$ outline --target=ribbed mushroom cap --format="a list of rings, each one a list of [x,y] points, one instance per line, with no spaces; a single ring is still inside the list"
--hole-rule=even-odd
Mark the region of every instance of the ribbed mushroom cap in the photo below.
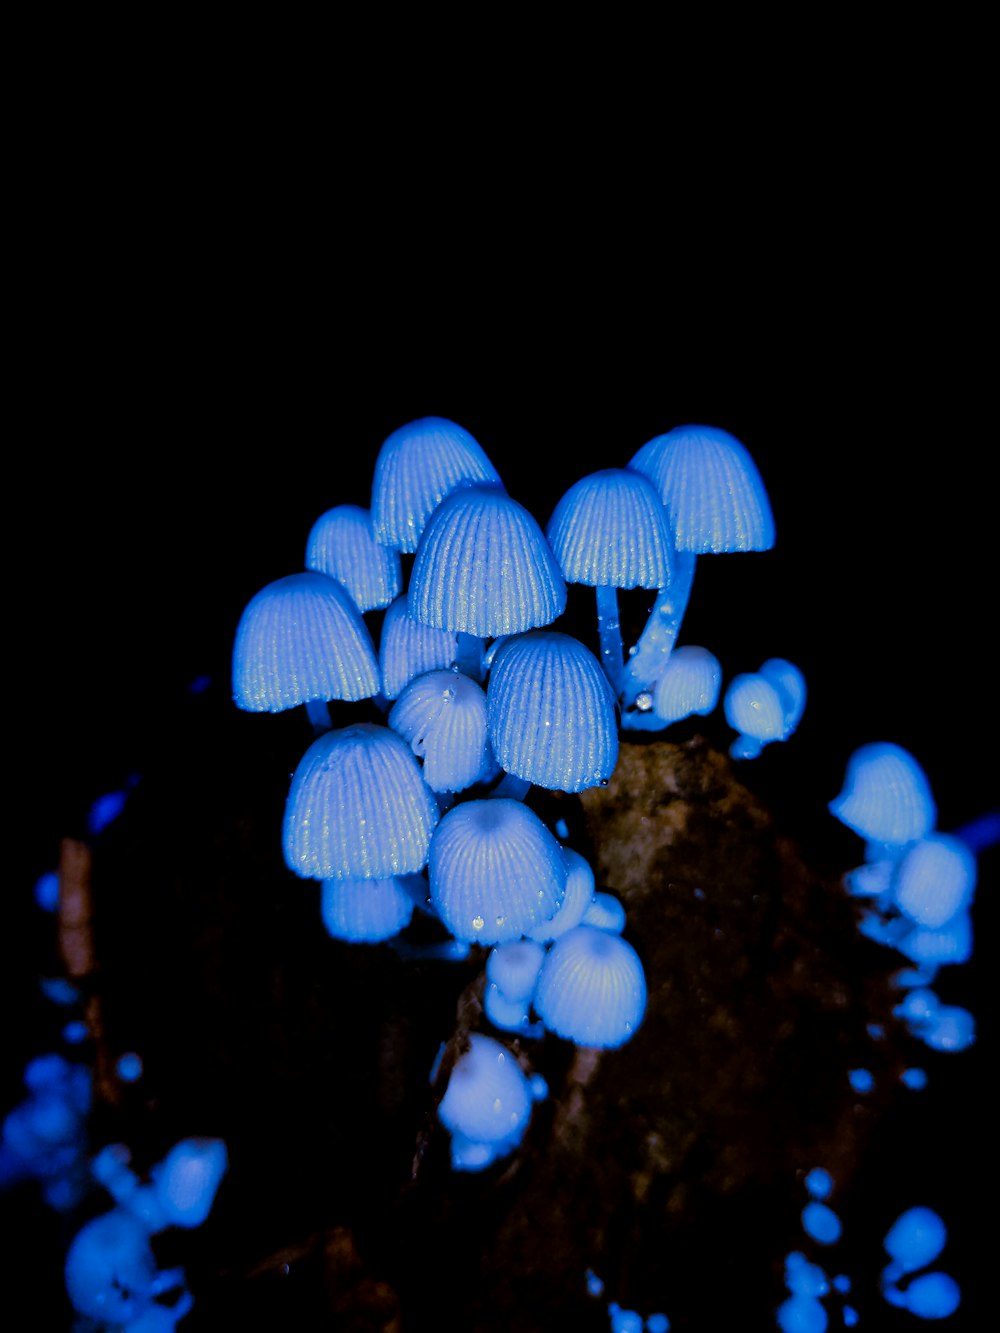
[[[506,998],[513,1001],[529,999],[534,990],[539,972],[545,957],[545,950],[542,944],[525,938],[497,945],[491,952],[487,961],[486,972],[487,981],[498,988]]]
[[[504,797],[465,801],[453,807],[441,821],[431,841],[428,864],[431,899],[443,923],[458,940],[486,945],[519,938],[527,931],[554,916],[562,900],[567,869],[558,843],[536,814],[521,803]]]
[[[653,697],[654,712],[666,725],[696,714],[704,715],[711,712],[717,704],[721,688],[722,670],[719,660],[707,649],[694,645],[686,645],[673,650],[655,687]]]
[[[358,607],[338,581],[311,570],[283,577],[262,588],[245,607],[237,628],[232,661],[233,696],[238,707],[247,711],[277,712],[311,701],[358,700],[374,696],[379,690],[379,670],[373,642]]]
[[[320,516],[313,525],[307,539],[305,562],[307,568],[324,574],[343,584],[361,612],[387,607],[402,589],[401,561],[398,552],[376,541],[370,511],[359,506],[344,504],[330,509]]]
[[[310,746],[294,772],[285,810],[283,836],[285,860],[290,869],[304,878],[347,878],[383,879],[421,870],[426,861],[431,834],[439,819],[438,806],[408,745],[387,727],[366,722],[324,734]]]
[[[408,594],[410,615],[427,625],[486,638],[516,633],[553,622],[566,607],[566,587],[557,562],[536,520],[529,511],[501,490],[476,486],[454,492],[434,511],[421,538],[411,574]]]
[[[704,425],[683,425],[649,441],[632,458],[627,467],[647,477],[667,508],[674,528],[675,548],[701,554],[770,549],[774,545],[775,531],[770,502],[759,470],[745,446],[727,431]]]
[[[741,673],[733,678],[724,696],[724,711],[727,722],[742,734],[764,743],[781,740],[785,734],[784,723],[784,705],[775,687],[759,673]]]
[[[395,876],[385,879],[333,879],[322,881],[321,918],[326,929],[333,938],[347,942],[374,943],[393,938],[409,924],[414,910],[414,900]]]
[[[451,1132],[480,1143],[496,1144],[520,1139],[530,1118],[532,1099],[529,1084],[514,1055],[499,1042],[483,1034],[473,1033],[469,1037],[470,1048],[458,1058],[451,1073],[446,1091],[436,1111],[441,1123]]]
[[[376,540],[405,553],[415,552],[429,517],[445,497],[458,487],[471,484],[501,484],[499,475],[480,445],[467,430],[449,419],[431,416],[414,420],[392,432],[382,444],[374,468],[371,510]]]
[[[502,646],[493,662],[487,692],[489,734],[497,762],[508,772],[546,789],[576,792],[608,782],[614,770],[618,754],[618,733],[614,693],[596,657],[574,637],[554,631],[535,631],[511,639]]]
[[[633,947],[619,935],[581,924],[557,939],[551,947],[541,970],[534,998],[534,1008],[548,1029],[580,1046],[611,1048],[621,1046],[633,1036],[645,1013],[647,989],[642,965]]]
[[[477,683],[456,671],[446,669],[426,673],[409,682],[401,692],[388,717],[388,725],[409,744],[414,754],[423,761],[423,779],[435,791],[461,792],[495,771],[487,734],[487,695]]]
[[[907,916],[923,927],[935,930],[943,926],[970,903],[975,888],[977,868],[974,855],[960,840],[946,834],[932,834],[914,844],[900,861],[893,887],[893,898],[897,907]]]
[[[396,699],[405,685],[417,676],[432,670],[448,668],[454,664],[457,656],[457,636],[455,632],[438,629],[415,620],[408,612],[408,596],[404,593],[392,602],[383,618],[379,647],[379,660],[382,677],[382,694],[389,700]]]
[[[936,807],[927,778],[917,761],[900,746],[887,742],[873,742],[860,747],[849,757],[843,790],[828,806],[833,815],[868,841],[902,845],[926,836],[933,828],[936,818]]]
[[[759,673],[774,686],[782,703],[784,718],[784,734],[786,738],[794,732],[804,712],[807,690],[804,674],[796,665],[784,658],[771,658],[762,663]]]
[[[572,848],[563,846],[561,850],[567,871],[563,901],[555,915],[549,920],[524,932],[530,939],[544,943],[554,940],[580,923],[595,897],[595,878],[593,870],[586,858]]]
[[[557,503],[546,529],[547,538],[567,581],[592,586],[611,586],[624,589],[664,587],[669,582],[672,537],[665,509],[651,483],[638,472],[621,469],[606,469],[586,476],[569,488]]]

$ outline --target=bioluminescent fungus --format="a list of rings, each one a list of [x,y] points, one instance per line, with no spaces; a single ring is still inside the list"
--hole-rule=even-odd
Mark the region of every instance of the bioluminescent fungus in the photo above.
[[[165,1219],[165,1225],[191,1229],[202,1225],[209,1215],[222,1180],[228,1168],[228,1156],[225,1143],[221,1139],[195,1136],[183,1139],[174,1145],[162,1160],[153,1167],[150,1177]]]
[[[470,484],[501,486],[499,474],[480,445],[465,428],[446,418],[430,416],[410,421],[392,432],[382,443],[375,462],[371,498],[371,514],[376,540],[403,553],[415,553],[429,517],[443,500],[456,489]]]
[[[500,798],[467,801],[454,807],[442,819],[431,840],[428,863],[431,899],[444,925],[457,939],[486,945],[515,940],[554,916],[562,901],[567,871],[560,847],[539,816],[516,800]]]
[[[829,804],[830,813],[870,843],[885,845],[898,855],[906,845],[930,834],[936,821],[936,805],[926,776],[914,757],[895,743],[873,742],[860,747],[849,757],[843,789]]]
[[[521,939],[501,944],[493,948],[487,960],[486,969],[487,981],[498,988],[509,1000],[531,1000],[546,951],[542,944],[529,939]]]
[[[439,808],[408,745],[388,727],[372,723],[358,723],[320,736],[306,751],[293,776],[284,812],[283,843],[286,865],[302,878],[387,878],[421,870],[426,862],[431,833],[439,820]]]
[[[730,755],[736,759],[750,759],[758,756],[765,745],[785,738],[785,708],[781,697],[774,685],[759,673],[741,673],[733,678],[726,690],[723,702],[726,720],[739,734],[730,747]]]
[[[884,1238],[884,1249],[891,1260],[895,1262],[903,1273],[912,1273],[933,1262],[941,1253],[947,1241],[947,1229],[941,1217],[933,1210],[925,1206],[915,1206],[906,1210],[897,1217]]]
[[[452,1162],[456,1169],[477,1170],[508,1154],[520,1143],[529,1122],[533,1099],[529,1083],[514,1055],[497,1040],[474,1032],[469,1039],[469,1049],[458,1058],[451,1073],[446,1090],[437,1110],[439,1120],[452,1135]]]
[[[788,739],[797,727],[804,713],[807,694],[807,688],[804,674],[795,664],[783,658],[774,657],[763,661],[758,673],[771,683],[777,691],[783,707],[784,721],[784,730],[783,739]]]
[[[582,918],[584,924],[620,935],[625,927],[626,915],[623,903],[613,895],[603,891],[596,891],[586,909]]]
[[[932,1018],[919,1026],[918,1034],[923,1042],[932,1049],[951,1052],[964,1050],[975,1042],[976,1030],[975,1019],[971,1012],[961,1006],[953,1005],[941,1005]]]
[[[803,1228],[812,1239],[823,1245],[835,1244],[840,1238],[842,1229],[839,1217],[827,1204],[817,1200],[812,1200],[803,1207],[801,1217]]]
[[[498,770],[493,758],[488,737],[486,694],[476,682],[454,670],[435,670],[416,677],[403,687],[388,716],[388,726],[403,738],[421,762],[424,780],[434,792],[459,792],[496,775]]]
[[[458,637],[456,633],[422,624],[409,614],[407,594],[403,593],[391,604],[384,614],[379,642],[379,660],[382,678],[382,694],[386,700],[395,700],[407,683],[416,677],[430,671],[452,667],[458,657]]]
[[[123,1209],[115,1209],[86,1222],[70,1243],[65,1262],[64,1273],[67,1294],[75,1312],[100,1322],[101,1327],[131,1325],[160,1295],[175,1294],[170,1307],[176,1321],[191,1308],[190,1293],[186,1292],[183,1272],[177,1269],[159,1273],[144,1225]]]
[[[334,700],[356,701],[377,695],[380,683],[378,663],[372,638],[358,608],[341,584],[321,573],[307,571],[283,577],[265,586],[246,605],[237,628],[232,661],[233,698],[238,708],[253,712],[277,712],[305,704],[318,730],[329,727],[328,703]]]
[[[871,1071],[861,1068],[848,1071],[848,1078],[850,1085],[855,1092],[861,1095],[865,1095],[871,1092],[876,1084]]]
[[[437,628],[483,638],[512,634],[552,623],[566,608],[566,587],[557,562],[534,516],[502,490],[478,486],[454,492],[434,511],[421,538],[411,572],[408,594],[409,613],[417,620]]]
[[[832,1193],[834,1181],[831,1175],[825,1168],[817,1167],[812,1169],[806,1174],[804,1182],[807,1191],[811,1197],[822,1201],[828,1199]]]
[[[652,590],[666,587],[670,581],[672,538],[665,509],[652,485],[641,474],[623,469],[605,469],[580,479],[560,498],[546,528],[546,535],[567,582],[594,586],[601,657],[601,663],[616,694],[620,688],[623,660],[617,590],[640,588]]]
[[[777,1325],[782,1333],[824,1333],[828,1326],[828,1318],[825,1308],[815,1296],[793,1293],[778,1308],[776,1315]]]
[[[619,935],[582,923],[558,938],[550,947],[539,977],[534,999],[535,1010],[548,1029],[579,1046],[610,1048],[621,1046],[635,1034],[645,1014],[647,990],[642,964],[634,948]]]
[[[801,1251],[793,1251],[786,1256],[784,1268],[784,1279],[786,1287],[790,1293],[817,1298],[827,1295],[830,1290],[830,1283],[826,1273],[820,1266],[809,1261]]]
[[[78,1204],[86,1188],[87,1119],[92,1103],[92,1072],[86,1065],[69,1061],[54,1053],[36,1057],[26,1065],[23,1076],[28,1095],[7,1113],[0,1127],[0,1183],[13,1183],[20,1179],[34,1178],[39,1184],[43,1199],[51,1208],[65,1212]]]
[[[316,520],[308,534],[305,553],[305,568],[324,574],[342,584],[361,612],[386,608],[400,593],[402,585],[401,561],[397,550],[376,541],[370,511],[357,505],[343,504],[329,509]]]
[[[936,833],[922,838],[911,846],[899,862],[892,888],[893,901],[901,912],[922,927],[937,931],[969,905],[974,892],[977,868],[975,856],[963,842],[946,834]]]
[[[695,645],[684,645],[673,650],[655,686],[652,696],[652,710],[661,727],[671,724],[693,715],[708,715],[717,705],[721,689],[722,669],[720,662],[708,649]]]
[[[396,876],[383,879],[326,879],[321,884],[321,919],[330,937],[342,941],[356,943],[379,943],[397,936],[410,922],[414,909],[414,899]]]
[[[626,668],[623,701],[623,725],[629,725],[629,711],[640,692],[654,688],[674,646],[688,603],[698,554],[766,550],[774,546],[775,528],[769,498],[757,467],[745,446],[728,432],[712,426],[684,425],[652,439],[638,450],[626,466],[649,479],[666,507],[673,529],[672,580],[658,595],[654,609]]]
[[[586,858],[570,847],[564,845],[561,849],[567,872],[563,900],[554,916],[525,932],[529,938],[543,943],[552,941],[581,923],[595,896],[595,879],[593,870]]]
[[[610,1333],[643,1333],[644,1320],[639,1312],[623,1308],[616,1302],[610,1302],[608,1308],[610,1327]]]
[[[124,1083],[135,1083],[141,1078],[143,1071],[143,1062],[141,1056],[135,1052],[126,1052],[121,1055],[116,1062],[115,1067],[118,1078]]]
[[[922,1090],[927,1086],[928,1078],[926,1071],[918,1067],[910,1067],[903,1071],[900,1077],[900,1081],[903,1085],[912,1090]]]
[[[941,1272],[932,1272],[915,1276],[903,1291],[903,1304],[909,1312],[923,1319],[941,1319],[950,1317],[961,1305],[961,1291],[958,1283],[948,1274]]]
[[[498,653],[492,668],[486,696],[489,733],[494,756],[504,770],[534,785],[573,793],[608,782],[618,757],[618,733],[614,694],[596,658],[579,640],[559,632],[540,630],[509,638]]]

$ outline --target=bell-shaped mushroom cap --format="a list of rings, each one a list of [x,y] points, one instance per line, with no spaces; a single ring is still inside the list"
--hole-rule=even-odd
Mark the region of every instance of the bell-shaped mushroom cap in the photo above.
[[[906,1272],[913,1272],[934,1261],[942,1251],[947,1240],[947,1230],[941,1218],[932,1210],[924,1206],[916,1206],[908,1209],[898,1216],[886,1235],[883,1243],[886,1253]]]
[[[444,669],[454,665],[457,655],[457,633],[435,628],[417,621],[409,614],[407,593],[394,600],[387,610],[383,619],[379,645],[379,658],[382,677],[382,693],[386,699],[395,700],[405,685],[417,676],[436,669]]]
[[[454,492],[432,513],[417,550],[408,591],[410,615],[428,625],[485,638],[511,634],[553,622],[566,607],[566,588],[559,566],[538,524],[530,512],[501,490],[475,486]]]
[[[722,668],[718,659],[708,649],[694,645],[688,645],[674,649],[667,661],[666,666],[655,686],[653,697],[653,707],[657,716],[666,725],[696,714],[706,715],[716,707],[721,689]]]
[[[283,832],[284,855],[288,867],[301,877],[321,879],[340,878],[383,879],[421,870],[425,863],[431,834],[439,818],[438,806],[408,745],[387,727],[369,723],[360,723],[324,734],[312,743],[295,770],[286,804]]]
[[[489,798],[457,804],[443,817],[431,841],[429,856],[429,878],[432,901],[444,925],[460,941],[490,944],[519,938],[529,930],[554,916],[562,900],[567,868],[558,843],[536,814],[518,801],[506,798]]]
[[[966,908],[958,911],[941,926],[932,928],[914,924],[909,930],[892,938],[892,945],[912,961],[922,966],[956,965],[967,962],[973,953],[973,931],[970,911]],[[892,918],[889,926],[898,926],[907,922],[908,918]]]
[[[307,568],[322,573],[344,585],[361,612],[387,607],[402,589],[402,577],[399,553],[375,540],[370,511],[358,506],[345,504],[330,509],[320,516],[313,525],[307,539],[305,562]]]
[[[552,918],[524,932],[530,939],[544,943],[554,940],[580,923],[595,897],[595,878],[593,870],[586,858],[572,848],[564,846],[561,850],[567,872],[562,904]]]
[[[486,972],[487,981],[498,988],[506,998],[512,1001],[529,999],[535,988],[539,971],[545,958],[545,950],[542,944],[525,938],[497,945],[491,952],[487,961]]]
[[[626,914],[624,906],[620,899],[609,893],[602,891],[597,891],[582,918],[584,924],[620,935],[624,930],[626,922]]]
[[[210,1213],[219,1186],[228,1166],[227,1150],[223,1139],[195,1137],[182,1140],[173,1146],[163,1160],[153,1168],[152,1177],[158,1202],[163,1210],[166,1225],[193,1228],[202,1225]]]
[[[648,478],[670,513],[676,549],[699,553],[715,553],[769,549],[774,545],[775,528],[769,499],[759,471],[747,449],[738,439],[720,428],[702,425],[683,425],[649,441],[632,458],[627,466]]]
[[[436,792],[459,792],[484,779],[495,770],[487,735],[487,695],[477,683],[456,671],[446,669],[426,673],[409,682],[401,692],[388,717],[389,726],[407,742],[416,756],[422,759],[424,780]]]
[[[494,1144],[509,1142],[513,1146],[522,1136],[530,1118],[532,1099],[530,1086],[514,1055],[499,1042],[483,1034],[474,1033],[469,1036],[470,1048],[458,1058],[451,1073],[446,1091],[437,1109],[439,1120],[449,1131],[479,1143]]]
[[[445,497],[459,487],[472,484],[501,485],[500,477],[482,448],[468,431],[449,419],[431,416],[414,420],[392,432],[383,442],[375,463],[371,507],[375,536],[379,542],[405,553],[415,552],[429,517]]]
[[[926,836],[933,829],[936,818],[936,807],[927,778],[917,761],[900,746],[887,742],[873,742],[860,747],[849,757],[843,790],[828,806],[833,815],[868,841],[900,846]]]
[[[920,1318],[938,1320],[950,1317],[961,1305],[961,1288],[953,1277],[943,1272],[935,1271],[917,1275],[907,1286],[903,1296],[903,1304],[908,1311]]]
[[[622,469],[606,469],[586,476],[569,488],[557,503],[546,529],[547,538],[568,583],[623,588],[662,588],[669,582],[672,539],[666,512],[652,484],[638,473]]]
[[[274,713],[311,701],[358,700],[375,696],[379,689],[379,671],[374,646],[360,611],[342,586],[333,579],[311,570],[281,578],[263,587],[246,606],[238,625],[233,652],[232,673],[234,701],[243,710]]]
[[[893,897],[897,907],[907,916],[923,927],[938,930],[971,902],[976,880],[976,859],[966,845],[958,839],[946,834],[932,834],[914,844],[900,861],[893,887]]]
[[[582,923],[556,940],[551,947],[541,970],[534,998],[534,1008],[548,1029],[580,1046],[607,1048],[618,1047],[630,1039],[642,1021],[646,1009],[647,989],[642,965],[633,947],[619,935]]]
[[[414,910],[414,898],[395,876],[385,879],[330,879],[322,882],[321,917],[328,934],[335,939],[355,943],[377,943],[393,938],[409,924]]]
[[[727,722],[740,733],[764,744],[782,739],[784,735],[784,705],[775,687],[759,673],[741,673],[733,678],[724,696],[724,711]]]
[[[795,1290],[781,1303],[775,1313],[775,1321],[780,1333],[826,1333],[828,1326],[827,1312],[818,1296]]]
[[[804,711],[807,692],[805,678],[801,670],[787,659],[779,658],[769,658],[761,665],[759,674],[775,687],[783,706],[784,718],[784,739],[788,738],[796,728]]]
[[[618,757],[618,735],[614,693],[595,655],[575,638],[555,631],[537,631],[512,638],[503,645],[494,659],[487,691],[489,733],[497,763],[508,772],[546,789],[576,792],[608,782]]]

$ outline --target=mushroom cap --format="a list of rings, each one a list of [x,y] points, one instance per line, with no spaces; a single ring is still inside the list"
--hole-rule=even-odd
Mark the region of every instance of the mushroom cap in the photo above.
[[[906,853],[898,865],[892,895],[896,905],[905,915],[923,927],[937,931],[970,903],[975,888],[977,867],[974,855],[961,840],[946,834],[932,834],[915,843]]]
[[[358,700],[374,696],[379,690],[378,664],[372,639],[359,609],[338,581],[311,570],[277,579],[260,590],[245,607],[237,627],[232,660],[233,698],[240,709],[258,712],[277,712],[311,701]]]
[[[456,804],[442,819],[431,840],[428,862],[431,899],[442,921],[457,940],[487,945],[520,938],[529,930],[554,916],[563,898],[567,869],[558,843],[538,816],[519,801],[506,798],[488,798]]]
[[[421,870],[426,861],[430,838],[439,818],[438,806],[408,745],[388,727],[370,723],[360,723],[324,734],[311,744],[294,772],[286,805],[283,830],[284,855],[288,867],[301,877],[321,879],[340,878],[383,879]]]
[[[474,486],[453,492],[435,509],[423,533],[412,568],[408,593],[410,615],[427,625],[486,638],[516,633],[554,621],[566,607],[566,587],[557,562],[536,520],[529,511],[500,489]]]
[[[897,1217],[884,1238],[884,1248],[889,1257],[901,1266],[904,1272],[912,1272],[934,1261],[942,1251],[947,1240],[947,1228],[937,1213],[925,1206],[915,1206],[906,1210]]]
[[[721,689],[722,668],[718,659],[708,649],[695,645],[687,645],[673,649],[654,688],[653,707],[656,714],[666,725],[695,714],[706,715],[716,707]]]
[[[141,1222],[123,1209],[117,1208],[89,1220],[76,1234],[68,1249],[64,1267],[65,1286],[71,1303],[77,1312],[101,1321],[101,1325],[126,1323],[137,1316],[153,1299],[157,1268],[146,1230]]]
[[[203,1224],[212,1208],[219,1186],[228,1166],[228,1157],[224,1141],[216,1138],[194,1137],[182,1140],[173,1146],[161,1162],[153,1168],[152,1177],[158,1202],[163,1210],[166,1225],[194,1228]]]
[[[545,950],[542,944],[530,939],[523,938],[494,946],[487,960],[486,971],[487,982],[496,986],[506,999],[513,1001],[523,1001],[530,998],[535,988],[539,971],[545,958]]]
[[[731,434],[715,426],[683,425],[650,440],[630,459],[628,466],[648,479],[667,508],[674,528],[674,547],[696,553],[716,553],[771,549],[776,538],[769,497],[756,465],[746,447]]]
[[[501,485],[500,477],[482,448],[470,433],[458,424],[445,418],[430,416],[411,421],[392,432],[384,441],[377,456],[374,470],[371,510],[376,541],[405,553],[415,552],[429,517],[445,497],[457,488],[469,484]]]
[[[650,589],[665,587],[670,580],[672,537],[666,511],[651,483],[638,472],[624,469],[606,469],[588,475],[572,485],[558,501],[545,533],[567,581],[593,586],[610,586],[626,589],[640,587]]]
[[[545,630],[522,634],[505,642],[494,659],[487,690],[489,734],[497,762],[508,772],[546,789],[576,792],[608,782],[619,756],[615,695],[596,657],[577,638],[555,631]]]
[[[743,735],[763,743],[781,740],[785,734],[785,712],[783,702],[773,684],[758,673],[741,673],[733,678],[724,695],[724,711],[727,722]]]
[[[903,1295],[905,1308],[911,1313],[923,1319],[941,1319],[950,1317],[958,1308],[961,1303],[961,1288],[953,1277],[943,1272],[935,1271],[916,1275],[907,1286]]]
[[[842,792],[828,804],[831,813],[843,823],[869,841],[901,846],[930,834],[936,820],[936,807],[927,778],[917,761],[904,748],[889,742],[873,742],[859,747],[849,758]]]
[[[382,677],[382,692],[386,699],[395,700],[405,685],[417,676],[431,670],[448,668],[454,664],[457,656],[457,633],[422,624],[409,614],[407,594],[403,593],[390,604],[383,618],[379,644],[379,659]]]
[[[423,761],[423,779],[435,791],[462,791],[487,777],[495,768],[487,734],[487,695],[476,682],[454,670],[445,669],[428,672],[413,679],[402,690],[388,717],[388,725],[409,744],[414,754]]]
[[[602,1048],[618,1047],[630,1039],[640,1024],[645,1013],[647,990],[642,964],[632,946],[619,935],[582,923],[552,943],[541,971],[534,998],[534,1008],[547,1028],[578,1045]]]
[[[305,562],[307,568],[324,574],[343,584],[360,611],[386,608],[402,589],[401,561],[398,552],[376,541],[370,511],[359,506],[344,504],[329,509],[314,522],[307,539]]]
[[[410,923],[415,905],[414,898],[394,876],[386,879],[331,879],[323,881],[321,888],[321,919],[331,938],[354,943],[378,943],[394,937]]]
[[[562,904],[552,918],[525,932],[528,938],[543,943],[552,941],[580,923],[595,897],[595,876],[589,862],[579,853],[567,846],[562,846],[561,851],[567,872]]]
[[[485,1034],[471,1033],[469,1039],[469,1049],[458,1058],[451,1073],[446,1091],[437,1109],[438,1118],[449,1131],[479,1143],[492,1144],[510,1143],[512,1147],[522,1136],[530,1117],[532,1098],[529,1084],[514,1055],[499,1042]]]

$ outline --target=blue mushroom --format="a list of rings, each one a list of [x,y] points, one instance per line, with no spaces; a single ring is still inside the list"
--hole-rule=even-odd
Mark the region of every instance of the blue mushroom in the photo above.
[[[457,488],[470,484],[501,486],[500,477],[481,446],[466,429],[446,418],[429,416],[411,421],[393,431],[384,441],[376,458],[371,497],[371,511],[375,536],[379,542],[404,553],[415,553],[429,517],[445,498]]]
[[[551,944],[539,977],[534,999],[535,1010],[548,1029],[580,1046],[600,1048],[615,1048],[630,1040],[640,1025],[645,1014],[647,990],[642,964],[632,946],[619,935],[582,923]]]
[[[403,593],[391,603],[383,618],[379,643],[379,660],[382,678],[382,693],[385,699],[392,701],[397,699],[405,685],[418,676],[432,670],[449,668],[455,664],[458,656],[458,635],[454,632],[439,629],[420,623],[409,614],[407,594]]]
[[[324,926],[332,938],[353,943],[379,943],[396,936],[410,923],[415,906],[414,897],[395,876],[385,879],[329,879],[322,882],[321,915]]]
[[[607,469],[588,475],[570,487],[557,503],[545,532],[567,582],[595,587],[601,663],[616,694],[619,690],[623,665],[623,651],[616,589],[660,589],[670,582],[672,540],[665,509],[652,485],[641,474],[623,469]]]
[[[324,734],[311,744],[293,774],[284,816],[283,842],[286,865],[301,877],[318,879],[347,878],[384,879],[421,870],[426,862],[430,838],[439,818],[438,806],[408,745],[388,727],[370,723],[360,723]]]
[[[873,861],[883,856],[898,858],[909,843],[927,836],[933,829],[936,819],[936,807],[926,775],[914,757],[901,747],[889,742],[872,742],[859,747],[849,758],[843,788],[829,804],[830,813],[877,848],[865,858]]]
[[[329,509],[314,522],[307,539],[305,562],[307,568],[323,574],[343,584],[360,612],[386,608],[401,591],[402,583],[401,561],[398,551],[376,542],[370,511],[356,505],[342,504]]]
[[[505,797],[466,801],[452,808],[442,819],[431,840],[428,864],[431,899],[443,923],[457,940],[488,945],[516,939],[553,917],[562,902],[567,871],[559,844],[537,815],[521,803]]]
[[[495,775],[497,771],[490,747],[487,729],[487,697],[481,686],[455,670],[436,670],[416,677],[403,688],[388,717],[388,725],[409,744],[414,754],[422,761],[424,779],[434,792],[460,792]]]
[[[533,1098],[530,1085],[513,1054],[495,1039],[474,1032],[469,1039],[469,1049],[460,1056],[452,1070],[444,1096],[438,1106],[438,1118],[452,1136],[452,1166],[461,1170],[480,1170],[514,1150],[522,1139],[530,1119]]]
[[[607,783],[618,759],[618,737],[615,700],[611,687],[595,656],[577,639],[557,631],[540,630],[507,639],[495,657],[487,690],[488,725],[493,752],[501,768],[528,782],[549,789],[575,792]]]
[[[623,725],[630,725],[630,711],[641,691],[651,691],[672,651],[689,599],[698,554],[769,550],[775,543],[775,527],[769,499],[757,466],[745,446],[727,431],[709,425],[684,425],[652,439],[639,449],[626,466],[649,479],[668,511],[674,532],[673,576],[669,584],[662,589],[625,673]]]
[[[357,701],[377,695],[380,683],[378,663],[372,638],[358,608],[339,582],[313,570],[283,577],[263,587],[246,606],[237,627],[232,660],[233,698],[239,709],[255,712],[277,712],[304,704],[319,731],[330,728],[328,702],[335,700]]]
[[[652,711],[659,729],[693,715],[707,715],[716,707],[721,689],[722,671],[720,662],[708,649],[695,645],[686,645],[673,650],[662,673],[657,682],[652,697]]]

